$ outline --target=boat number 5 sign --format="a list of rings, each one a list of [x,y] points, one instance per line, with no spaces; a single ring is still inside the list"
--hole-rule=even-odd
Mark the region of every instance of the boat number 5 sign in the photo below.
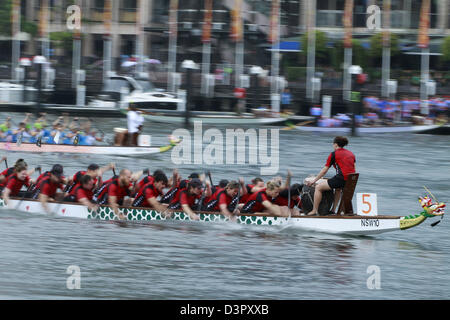
[[[358,215],[367,216],[377,216],[377,195],[373,193],[357,193],[357,213]]]

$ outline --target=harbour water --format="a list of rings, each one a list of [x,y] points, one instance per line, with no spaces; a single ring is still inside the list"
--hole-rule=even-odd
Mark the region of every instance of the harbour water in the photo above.
[[[270,227],[241,226],[230,223],[198,223],[162,222],[146,225],[119,226],[113,223],[32,216],[12,210],[0,210],[0,299],[408,299],[450,299],[450,220],[445,218],[433,229],[428,220],[417,228],[369,237],[349,237]],[[427,186],[440,201],[450,202],[450,140],[448,136],[405,134],[383,134],[350,138],[349,149],[355,153],[360,176],[356,191],[377,193],[379,214],[396,215],[416,214],[422,211],[416,197],[426,194],[422,186]],[[213,181],[242,177],[247,181],[261,174],[259,166],[237,165],[174,165],[170,153],[135,158],[75,155],[48,155],[7,153],[10,166],[18,157],[24,157],[31,167],[41,165],[44,171],[57,162],[64,165],[66,175],[70,175],[94,162],[101,164],[115,162],[118,169],[127,167],[135,170],[145,168],[165,170],[168,175],[177,167],[184,178],[194,171],[211,170]],[[332,149],[333,136],[290,131],[279,131],[279,174],[285,176],[288,168],[293,172],[293,182],[300,182],[309,175],[319,173]],[[164,144],[175,128],[146,122],[145,134],[151,134],[153,144]],[[114,127],[127,125],[124,119],[99,119],[97,125],[105,132],[111,132]],[[79,289],[70,289],[70,268],[79,270]],[[372,282],[373,270],[377,271],[379,283],[374,287]],[[335,174],[332,168],[327,175]]]

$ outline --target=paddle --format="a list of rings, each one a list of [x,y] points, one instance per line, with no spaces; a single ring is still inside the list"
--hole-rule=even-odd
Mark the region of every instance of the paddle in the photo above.
[[[291,176],[290,172],[288,170],[288,174],[286,180],[287,178],[288,184],[287,182],[288,194],[288,204],[289,220],[291,217],[291,211],[290,207],[291,199],[290,180]]]
[[[4,163],[5,161],[6,168],[9,168],[6,157],[5,156]]]
[[[208,171],[207,174],[209,178],[211,186],[212,189],[214,185],[213,184],[210,171]]]
[[[60,131],[56,131],[58,132],[55,134],[54,140],[55,144],[59,144],[60,135]]]

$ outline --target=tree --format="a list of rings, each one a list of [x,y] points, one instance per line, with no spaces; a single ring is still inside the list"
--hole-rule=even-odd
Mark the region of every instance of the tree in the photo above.
[[[442,55],[441,57],[442,61],[446,62],[450,62],[450,36],[448,36],[444,38],[441,46],[441,51]]]
[[[12,12],[12,0],[0,0],[0,34],[8,36],[11,36],[12,30],[12,24],[11,20]],[[34,37],[37,33],[38,28],[36,24],[32,22],[27,21],[23,15],[21,18],[21,31],[30,34]]]
[[[328,39],[325,33],[316,29],[315,53],[316,51],[316,62],[318,65],[323,64],[328,64],[329,58],[329,48],[327,47]],[[303,50],[300,54],[302,58],[306,58],[308,50],[308,33],[306,33],[301,37],[301,41]]]
[[[0,34],[10,36],[12,28],[11,21],[12,4],[12,0],[4,0],[0,2]]]
[[[368,67],[368,50],[364,48],[360,40],[356,39],[352,39],[352,64],[361,66],[364,70]],[[331,63],[333,67],[337,70],[341,69],[344,61],[344,47],[342,39],[336,43],[334,47],[331,51]]]
[[[382,56],[382,51],[383,45],[382,40],[383,36],[382,33],[377,33],[370,38],[370,47],[369,54],[372,59],[372,66],[378,66],[381,64]],[[398,36],[392,33],[390,35],[391,46],[390,47],[391,52],[390,53],[391,58],[397,57],[400,53],[398,42]]]

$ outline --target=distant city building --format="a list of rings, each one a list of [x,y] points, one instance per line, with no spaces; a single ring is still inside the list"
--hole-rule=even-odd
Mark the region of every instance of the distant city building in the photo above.
[[[167,62],[168,49],[169,11],[170,0],[112,0],[112,55],[117,61],[123,55],[135,55],[137,31],[136,23],[139,12],[145,12],[143,24],[145,30],[144,45],[145,56]],[[243,9],[245,48],[245,64],[255,64],[262,65],[267,60],[259,53],[266,53],[270,46],[267,40],[270,27],[271,0],[243,0]],[[201,44],[202,26],[204,22],[204,1],[194,0],[180,0],[178,11],[178,60],[189,58],[201,62]],[[105,27],[103,23],[105,0],[80,0],[82,7],[82,52],[84,59],[101,59],[103,52],[103,42]],[[235,0],[214,0],[212,27],[212,63],[234,62],[233,44],[230,38],[230,12],[235,4]],[[391,31],[401,36],[403,42],[414,44],[417,40],[421,4],[421,0],[391,0]],[[298,41],[298,36],[305,32],[308,12],[305,8],[308,0],[281,0],[281,23],[280,34],[283,41]],[[345,0],[316,0],[316,25],[319,30],[325,31],[330,39],[341,40],[344,35],[342,20]],[[450,0],[432,0],[430,15],[430,45],[432,49],[440,44],[442,37],[450,34]],[[375,4],[383,9],[383,0],[354,0],[353,27],[353,36],[359,38],[367,38],[374,33],[366,28],[367,17],[366,10],[369,5]],[[49,33],[66,31],[67,7],[77,1],[69,0],[47,0],[50,8],[50,14],[47,25]],[[39,24],[40,16],[43,0],[22,0],[22,15],[29,21]],[[28,41],[24,46],[25,53],[31,55],[36,54],[40,48],[36,41]],[[61,48],[50,51],[57,56],[65,55]],[[288,51],[297,51],[300,49],[289,47]]]

